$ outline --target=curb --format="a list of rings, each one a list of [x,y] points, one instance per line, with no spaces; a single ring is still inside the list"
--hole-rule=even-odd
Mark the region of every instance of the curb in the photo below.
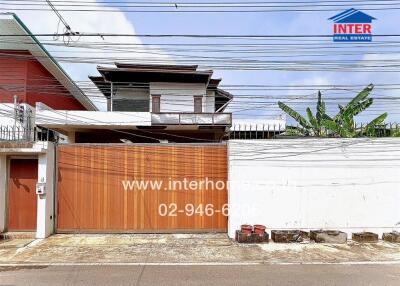
[[[155,263],[147,262],[131,262],[121,263],[105,262],[83,263],[79,262],[75,263],[34,263],[0,263],[0,267],[30,267],[35,266],[39,267],[60,266],[244,266],[267,265],[400,265],[400,261],[359,261],[337,262],[272,262],[256,261],[254,262],[215,262],[185,263],[173,263],[153,262]]]

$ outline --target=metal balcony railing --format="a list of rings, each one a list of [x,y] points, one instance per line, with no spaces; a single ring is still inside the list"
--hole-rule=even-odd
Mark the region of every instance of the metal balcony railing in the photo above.
[[[232,113],[176,113],[172,112],[170,113],[151,113],[151,121],[152,125],[217,125],[230,126],[232,123]]]
[[[5,142],[5,141],[10,142],[24,142],[47,141],[53,141],[54,135],[51,130],[34,127],[35,128],[27,128],[19,126],[4,125],[0,125],[0,141]]]

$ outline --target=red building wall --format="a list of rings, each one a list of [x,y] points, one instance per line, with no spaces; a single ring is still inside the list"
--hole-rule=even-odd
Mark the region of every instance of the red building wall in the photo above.
[[[26,94],[25,90],[26,82],[26,71],[27,61],[21,60],[17,60],[8,56],[9,52],[3,51],[5,52],[0,51],[0,103],[13,103],[13,96],[17,95],[21,101],[26,101]],[[27,53],[19,53],[13,52],[17,56],[22,56]]]
[[[17,95],[20,102],[29,104],[34,107],[37,102],[41,102],[54,109],[63,110],[86,110],[86,108],[65,89],[41,64],[40,62],[33,58],[29,52],[25,51],[0,51],[0,103],[12,103],[14,95]]]

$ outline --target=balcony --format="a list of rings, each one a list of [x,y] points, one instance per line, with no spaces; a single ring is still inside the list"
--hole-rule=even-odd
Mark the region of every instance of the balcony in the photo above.
[[[231,126],[232,120],[232,113],[151,113],[151,124],[154,125],[212,125],[227,126]]]
[[[32,129],[26,128],[22,126],[10,125],[0,125],[0,141],[34,141],[35,133]]]
[[[19,126],[4,125],[0,125],[0,149],[7,148],[32,148],[35,143],[42,142],[51,142],[56,141],[56,136],[54,132],[50,130],[37,127],[28,128]]]
[[[36,118],[35,123],[36,125],[52,129],[96,128],[121,129],[132,128],[136,126],[151,126],[150,116],[150,112],[121,112],[117,111],[113,112],[95,111],[80,111],[58,110],[38,110],[36,112]]]

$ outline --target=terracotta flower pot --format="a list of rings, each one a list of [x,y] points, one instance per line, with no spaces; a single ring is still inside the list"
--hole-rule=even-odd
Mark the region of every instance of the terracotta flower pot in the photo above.
[[[253,230],[253,227],[251,225],[243,224],[245,225],[241,225],[241,232],[245,234],[251,234]]]
[[[254,231],[255,233],[260,235],[261,236],[265,234],[266,227],[263,225],[254,225]]]

